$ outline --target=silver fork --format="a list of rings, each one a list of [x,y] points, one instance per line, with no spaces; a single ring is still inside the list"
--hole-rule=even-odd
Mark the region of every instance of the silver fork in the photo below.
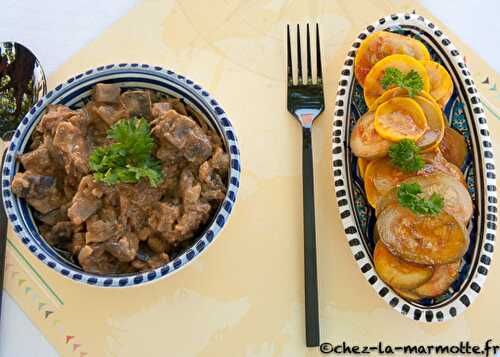
[[[317,82],[313,83],[312,74],[311,45],[309,25],[307,23],[307,79],[303,82],[300,37],[300,26],[297,24],[297,59],[298,83],[294,85],[293,80],[290,29],[290,25],[287,25],[287,70],[288,74],[287,97],[287,109],[298,121],[302,125],[303,143],[302,155],[303,165],[303,199],[304,233],[304,259],[305,281],[305,301],[306,347],[315,347],[319,345],[318,289],[317,278],[315,230],[313,161],[311,135],[313,121],[324,111],[324,100],[319,36],[319,27],[316,23],[316,50]]]

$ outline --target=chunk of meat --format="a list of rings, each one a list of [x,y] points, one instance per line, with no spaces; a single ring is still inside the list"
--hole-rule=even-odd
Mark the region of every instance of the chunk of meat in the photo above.
[[[190,206],[183,214],[176,225],[175,224],[174,232],[168,236],[169,241],[173,242],[186,240],[194,236],[194,235],[200,227],[202,223],[206,222],[209,217],[209,213],[211,209],[210,205],[206,203],[197,203],[197,204]]]
[[[120,194],[129,198],[136,204],[146,209],[152,205],[161,198],[161,192],[156,188],[151,186],[148,180],[144,179],[135,184],[123,184],[119,186]]]
[[[181,151],[171,144],[167,142],[163,142],[158,149],[156,153],[156,157],[170,166],[179,166],[180,162],[184,160],[184,157]]]
[[[122,119],[128,117],[128,113],[125,110],[121,105],[100,105],[95,110],[98,116],[109,126],[113,125],[113,124]]]
[[[71,243],[69,251],[74,255],[78,254],[81,249],[85,246],[85,233],[78,232],[80,233],[74,233],[72,242]]]
[[[148,265],[147,262],[139,259],[136,259],[130,263],[133,268],[139,271],[143,270],[144,269],[149,266]]]
[[[90,218],[87,223],[87,231],[85,235],[85,241],[87,244],[92,243],[100,243],[112,239],[121,233],[122,229],[117,224],[113,224],[113,222],[96,219],[91,221]]]
[[[182,192],[182,196],[183,204],[186,206],[194,205],[195,204],[199,201],[201,193],[201,187],[200,183],[196,183],[196,184],[183,190]]]
[[[34,150],[38,148],[39,146],[43,144],[44,139],[44,135],[40,132],[36,130],[33,132],[32,133],[31,138],[31,142],[29,145],[29,150]]]
[[[152,232],[152,229],[148,226],[146,226],[139,230],[138,235],[138,239],[141,241],[145,241],[148,239]]]
[[[167,247],[167,244],[163,238],[159,235],[152,235],[147,241],[148,246],[153,252],[158,253],[164,253]]]
[[[107,240],[104,244],[107,252],[108,252],[122,262],[130,262],[134,260],[137,254],[139,247],[139,241],[137,235],[131,232],[127,232],[124,236],[117,240]]]
[[[60,122],[68,119],[76,113],[69,108],[63,105],[48,105],[47,111],[43,116],[36,130],[42,133],[47,133],[53,135],[57,126]]]
[[[130,264],[140,271],[146,271],[160,267],[166,264],[171,260],[168,254],[164,252],[156,253],[152,251],[149,247],[145,246],[141,246],[136,259]]]
[[[35,174],[44,175],[55,176],[57,168],[52,159],[49,152],[47,145],[41,144],[38,148],[32,151],[26,153],[20,156],[19,159],[26,171],[30,171]]]
[[[150,269],[155,269],[167,264],[170,260],[169,256],[165,253],[161,253],[155,255],[148,260],[147,263]]]
[[[79,252],[78,256],[78,260],[83,269],[87,272],[92,273],[99,274],[103,274],[120,273],[120,268],[117,259],[107,252],[103,245],[85,245]]]
[[[177,221],[172,232],[166,236],[169,242],[177,242],[185,240],[193,236],[203,222],[205,222],[208,218],[211,207],[207,202],[200,201],[201,187],[200,183],[196,181],[196,179],[193,174],[189,169],[186,169],[182,172],[179,184],[180,195],[184,206],[184,210],[181,217]]]
[[[188,206],[191,204],[195,204],[199,199],[201,191],[201,185],[197,181],[193,173],[190,168],[185,168],[182,172],[180,176],[179,185],[180,196],[183,200],[183,204]]]
[[[171,104],[173,109],[178,113],[185,116],[188,116],[188,113],[186,108],[184,104],[181,99],[177,98],[169,98],[168,97],[167,102]]]
[[[210,139],[206,134],[194,120],[186,116],[180,115],[176,111],[172,110],[163,115],[153,128],[152,133],[161,141],[167,141],[181,151],[184,157],[189,161],[195,163],[201,163],[209,158],[212,154],[212,145]]]
[[[206,130],[208,131],[207,134],[210,139],[211,142],[214,147],[222,147],[224,144],[220,136],[215,131],[211,130]]]
[[[227,173],[227,171],[229,167],[229,155],[225,153],[221,147],[216,147],[213,154],[211,159],[210,160],[210,164],[212,168],[216,170],[220,173]]]
[[[35,218],[49,225],[54,225],[59,222],[67,219],[67,210],[63,207],[59,208],[57,208],[47,213],[43,214],[40,213],[35,211],[34,214]]]
[[[117,208],[110,205],[103,205],[103,207],[97,212],[97,216],[98,218],[106,221],[113,222],[114,224],[118,222],[118,215]],[[92,194],[95,195],[95,193],[94,193],[97,189],[98,188],[93,188],[92,190]],[[100,188],[97,184],[96,186],[100,189]]]
[[[168,102],[159,102],[154,104],[153,103],[151,112],[153,117],[156,118],[161,116],[170,110],[174,108],[173,107],[172,103]]]
[[[98,83],[95,87],[93,95],[93,99],[97,102],[112,103],[118,103],[120,95],[120,87],[116,85],[112,84]]]
[[[61,206],[65,202],[65,198],[57,186],[57,180],[53,177],[33,174],[29,171],[16,174],[12,182],[12,191],[18,196],[26,199],[28,203],[41,213],[45,214]]]
[[[161,192],[159,188],[154,188],[148,184],[147,180],[142,180],[136,184],[123,184],[119,185],[119,200],[121,219],[123,225],[128,225],[136,231],[140,231],[143,227],[147,225],[148,216],[150,216],[149,211],[154,203],[161,199]]]
[[[101,202],[94,200],[82,196],[78,197],[78,193],[73,200],[73,204],[68,210],[68,216],[74,224],[80,224],[84,222],[100,208]]]
[[[64,166],[65,168],[65,157],[63,152],[53,144],[53,137],[48,134],[44,134],[44,140],[43,145],[46,146],[50,157],[53,162],[54,168],[61,177],[65,174]]]
[[[148,224],[153,230],[158,232],[167,234],[171,232],[173,228],[173,224],[175,223],[181,212],[179,207],[169,203],[161,202],[157,202],[154,206],[151,212],[151,215],[148,220]]]
[[[68,216],[73,223],[73,224],[78,225],[82,224],[84,222],[91,216],[102,206],[102,202],[98,200],[92,195],[93,185],[93,180],[92,176],[85,176],[81,181],[77,192],[72,201],[72,203],[68,210]]]
[[[220,175],[216,173],[211,164],[212,160],[204,162],[199,168],[198,178],[202,182],[203,188],[202,196],[208,200],[216,200],[221,201],[225,199],[226,188]]]
[[[49,233],[44,236],[47,241],[52,245],[59,247],[65,245],[71,241],[73,234],[73,226],[71,222],[67,221],[62,221],[54,225]]]
[[[89,114],[86,110],[85,110],[80,109],[75,112],[75,115],[71,116],[68,120],[68,122],[79,128],[83,136],[87,136],[88,128],[91,123],[91,118]]]
[[[121,223],[125,226],[129,226],[131,229],[138,230],[142,229],[145,225],[147,221],[148,217],[147,212],[144,208],[134,202],[131,198],[121,195],[120,196],[120,211],[121,213],[120,217]]]
[[[89,171],[88,163],[89,153],[89,147],[84,135],[78,127],[68,122],[62,122],[57,126],[53,142],[54,146],[64,153],[66,160],[65,168],[67,173],[70,174],[70,164],[73,164],[83,175]]]
[[[109,130],[109,126],[107,122],[99,115],[98,110],[101,106],[115,106],[115,105],[111,104],[102,104],[91,101],[85,105],[84,109],[87,113],[90,120],[90,124],[88,130],[89,143],[92,150],[97,147],[109,144],[110,140],[107,135],[107,131]],[[116,104],[117,107],[122,105],[120,104]],[[126,112],[126,118],[128,115]]]
[[[139,91],[127,91],[121,94],[120,99],[121,102],[128,112],[130,116],[142,117],[148,120],[152,117],[151,114],[151,100],[149,92],[143,91],[137,90]]]

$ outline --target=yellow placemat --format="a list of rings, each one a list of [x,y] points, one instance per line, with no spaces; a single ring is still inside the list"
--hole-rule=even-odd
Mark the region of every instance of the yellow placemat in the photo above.
[[[500,290],[500,272],[496,261],[490,270],[487,283],[475,303],[462,315],[447,323],[428,326],[402,317],[379,298],[360,273],[346,242],[335,202],[331,169],[331,121],[339,72],[347,51],[358,32],[368,23],[393,12],[414,10],[441,24],[414,1],[300,1],[182,0],[145,1],[139,4],[49,77],[49,88],[86,69],[108,63],[131,62],[158,64],[184,74],[201,84],[219,100],[235,125],[241,146],[243,172],[238,203],[224,231],[203,256],[178,274],[150,285],[126,289],[102,289],[81,285],[64,278],[43,265],[10,232],[7,253],[6,287],[8,292],[63,356],[298,356],[320,355],[318,350],[306,350],[304,346],[303,299],[303,253],[300,151],[301,131],[285,109],[284,24],[319,20],[321,28],[327,110],[316,123],[313,131],[321,325],[322,341],[361,344],[385,343],[450,344],[465,340],[481,344],[490,337],[500,342],[500,320],[497,313]],[[484,101],[494,144],[500,136],[500,98],[496,88],[499,75],[450,32],[445,31],[466,57]]]

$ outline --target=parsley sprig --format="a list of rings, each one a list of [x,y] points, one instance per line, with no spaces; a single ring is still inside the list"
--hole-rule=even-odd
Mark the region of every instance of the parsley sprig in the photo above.
[[[397,197],[400,205],[407,208],[411,209],[414,213],[422,215],[434,215],[440,213],[444,205],[444,197],[434,192],[428,200],[420,196],[423,192],[421,186],[417,183],[402,183],[397,190]]]
[[[132,183],[136,183],[143,177],[147,178],[153,187],[157,187],[163,180],[163,175],[160,162],[151,155],[155,144],[150,132],[149,124],[143,119],[134,118],[129,120],[125,119],[121,120],[113,125],[108,131],[108,138],[113,139],[114,143],[110,145],[97,148],[91,154],[89,160],[90,169],[94,172],[94,178],[110,185],[121,182]]]
[[[423,82],[421,77],[414,69],[405,74],[398,69],[393,67],[388,67],[385,71],[384,75],[381,81],[381,84],[384,89],[388,89],[390,87],[394,85],[403,88],[407,90],[410,97],[413,97],[418,94],[423,88]]]
[[[421,150],[415,143],[415,142],[409,139],[403,139],[397,143],[393,144],[389,147],[389,157],[392,163],[400,168],[404,172],[408,173],[415,172],[423,168],[425,164],[424,160],[422,158],[419,154]]]

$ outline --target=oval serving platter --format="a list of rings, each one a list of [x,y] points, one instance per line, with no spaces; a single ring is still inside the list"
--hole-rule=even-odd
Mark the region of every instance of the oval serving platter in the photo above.
[[[333,126],[333,173],[338,207],[349,245],[362,273],[381,298],[397,311],[411,319],[426,322],[446,321],[456,316],[465,310],[479,294],[487,276],[490,267],[494,245],[497,217],[496,177],[491,142],[484,112],[473,80],[463,58],[451,42],[436,25],[423,17],[415,14],[394,14],[380,19],[367,27],[360,33],[349,52],[342,69],[337,95]],[[450,125],[464,134],[469,150],[468,157],[461,168],[466,178],[467,185],[475,207],[473,216],[468,226],[470,246],[463,260],[459,275],[448,291],[439,297],[412,302],[398,295],[377,276],[373,263],[375,213],[368,203],[364,192],[363,181],[358,171],[357,158],[350,152],[350,135],[355,122],[368,110],[363,98],[363,90],[354,77],[354,59],[361,42],[371,33],[377,31],[389,31],[416,38],[427,47],[431,55],[431,59],[442,64],[449,71],[454,83],[454,93],[444,109],[446,119]]]

